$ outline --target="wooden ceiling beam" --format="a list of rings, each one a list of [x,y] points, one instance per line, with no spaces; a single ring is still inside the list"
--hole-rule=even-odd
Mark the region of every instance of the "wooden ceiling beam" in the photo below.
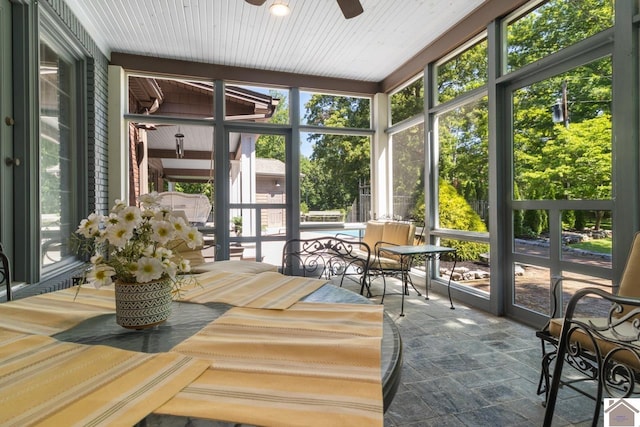
[[[148,154],[149,158],[161,158],[172,159],[176,158],[176,151],[167,149],[149,149]],[[198,160],[211,160],[211,151],[201,151],[185,150],[183,159]]]

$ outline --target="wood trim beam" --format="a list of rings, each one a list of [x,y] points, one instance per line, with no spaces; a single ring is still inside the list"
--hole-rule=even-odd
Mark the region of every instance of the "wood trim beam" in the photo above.
[[[221,80],[280,86],[285,87],[298,87],[304,89],[337,92],[362,96],[372,96],[380,91],[380,86],[378,82],[372,82],[316,76],[297,74],[285,72],[236,67],[179,60],[113,52],[111,56],[110,64],[120,66],[129,71],[144,73],[163,74],[184,77],[196,77],[214,80]]]
[[[148,158],[161,158],[172,159],[176,158],[176,151],[168,149],[148,149]],[[183,159],[196,160],[211,160],[211,151],[195,151],[185,150]]]
[[[163,177],[180,176],[188,176],[210,178],[211,171],[207,169],[190,169],[168,168],[163,168],[162,173]]]

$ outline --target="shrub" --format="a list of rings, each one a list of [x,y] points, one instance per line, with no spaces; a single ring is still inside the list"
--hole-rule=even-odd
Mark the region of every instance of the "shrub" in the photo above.
[[[439,205],[440,227],[449,229],[470,231],[487,232],[486,226],[481,218],[451,184],[441,181],[439,191]],[[458,260],[477,260],[481,254],[489,251],[489,246],[482,243],[443,239],[440,245],[456,248],[457,252]],[[413,218],[423,218],[425,206],[424,201],[424,195],[417,202],[412,211]]]

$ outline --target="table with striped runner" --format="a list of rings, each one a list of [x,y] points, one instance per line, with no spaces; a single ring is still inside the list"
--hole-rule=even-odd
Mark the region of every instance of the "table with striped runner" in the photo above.
[[[61,342],[49,337],[36,335],[16,335],[12,340],[5,335],[0,352],[0,425],[21,427],[36,425],[65,426],[86,426],[133,425],[168,400],[207,369],[208,362],[175,353],[149,354],[127,351],[105,346],[90,346],[72,343]]]
[[[219,302],[241,307],[273,309],[285,309],[324,285],[328,281],[304,277],[288,276],[275,272],[264,272],[256,274],[244,273],[216,272],[198,274],[196,277],[196,283],[191,284],[181,290],[179,300],[187,302],[202,303]]]
[[[242,308],[232,309],[198,333],[175,347],[174,351],[211,361],[211,368],[159,409],[155,413],[207,418],[261,425],[347,426],[360,425],[383,425],[383,413],[380,360],[383,307],[378,305],[349,304],[297,303],[287,310],[279,311]]]
[[[32,334],[53,335],[75,326],[83,321],[96,316],[115,313],[115,299],[113,286],[96,289],[90,286],[84,286],[70,288],[54,292],[29,297],[0,304],[0,329],[22,332]]]

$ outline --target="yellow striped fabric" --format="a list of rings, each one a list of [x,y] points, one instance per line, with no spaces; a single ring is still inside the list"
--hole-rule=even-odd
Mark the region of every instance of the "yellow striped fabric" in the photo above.
[[[184,302],[203,303],[219,302],[241,307],[272,309],[285,309],[324,285],[328,281],[317,279],[293,276],[286,276],[276,272],[264,272],[256,274],[221,272],[210,272],[195,276],[198,284],[188,286],[181,290],[179,300]]]
[[[116,312],[113,286],[97,289],[87,286],[82,286],[34,296],[0,304],[0,329],[28,333],[44,335],[52,335],[66,330],[92,317]]]
[[[48,337],[31,335],[0,346],[0,426],[82,426],[133,425],[169,399],[206,370],[209,363],[174,353],[149,354],[126,351],[104,346],[90,346],[60,342]]]
[[[174,351],[211,361],[211,369],[155,412],[159,413],[198,417],[261,425],[330,425],[335,426],[382,425],[383,419],[380,348],[382,333],[383,307],[378,305],[305,303],[301,301],[285,311],[233,308],[195,335],[175,347]]]

